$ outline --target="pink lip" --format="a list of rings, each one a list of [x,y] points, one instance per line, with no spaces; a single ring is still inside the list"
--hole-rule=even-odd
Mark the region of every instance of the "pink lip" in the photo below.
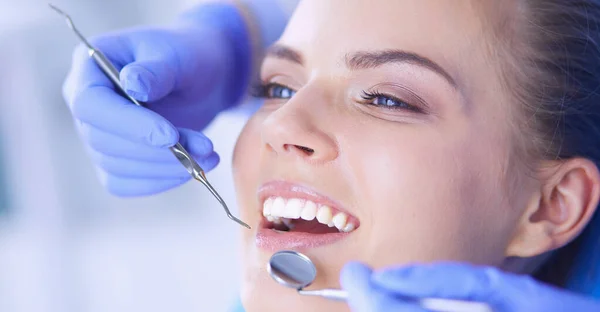
[[[271,251],[277,251],[286,249],[299,250],[314,248],[335,243],[340,240],[351,234],[349,233],[312,234],[308,233],[288,232],[280,233],[270,229],[260,226],[257,232],[255,243],[258,247],[264,250]]]
[[[303,249],[314,248],[334,243],[342,239],[352,233],[338,233],[316,234],[297,232],[277,232],[271,229],[267,228],[268,222],[264,218],[258,228],[256,239],[256,243],[259,248],[271,251],[286,249]],[[319,205],[327,205],[334,211],[340,211],[347,214],[358,229],[359,223],[357,218],[353,216],[338,202],[321,194],[309,187],[293,183],[278,180],[266,183],[259,188],[258,197],[261,216],[262,214],[262,204],[267,198],[272,197],[295,198],[309,200]]]

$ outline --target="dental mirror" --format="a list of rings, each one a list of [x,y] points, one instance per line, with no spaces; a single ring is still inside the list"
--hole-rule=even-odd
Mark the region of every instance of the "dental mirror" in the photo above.
[[[316,267],[312,261],[305,255],[299,252],[286,250],[277,252],[272,255],[268,263],[267,270],[269,274],[275,281],[284,286],[295,289],[302,295],[313,296],[318,296],[327,299],[339,301],[346,301],[348,296],[346,291],[338,289],[303,290],[315,280],[317,272]],[[414,301],[422,307],[431,311],[446,312],[492,312],[492,310],[487,304],[460,300],[428,298],[422,299],[414,299]]]
[[[281,251],[274,254],[269,261],[268,271],[272,278],[282,285],[299,290],[308,286],[313,282],[316,277],[316,268],[310,259],[306,255],[291,251]]]

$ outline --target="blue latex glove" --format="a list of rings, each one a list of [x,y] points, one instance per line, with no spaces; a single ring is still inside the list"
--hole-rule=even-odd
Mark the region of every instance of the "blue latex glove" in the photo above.
[[[471,266],[466,264],[448,263],[409,266],[379,271],[373,271],[368,267],[358,263],[349,263],[341,273],[341,285],[349,294],[349,304],[353,312],[390,311],[427,311],[422,308],[400,298],[439,298],[476,301],[489,304],[495,312],[573,311],[600,311],[600,302],[546,285],[537,282],[531,277],[504,273],[495,268]]]
[[[111,193],[121,196],[140,196],[158,193],[177,186],[189,180],[190,176],[168,149],[179,140],[207,172],[219,163],[219,157],[213,150],[212,142],[199,131],[206,127],[219,112],[230,107],[240,100],[248,83],[251,63],[251,49],[245,23],[236,8],[229,4],[204,4],[188,12],[168,27],[131,29],[97,37],[90,40],[93,45],[107,56],[120,71],[121,82],[128,93],[139,101],[146,102],[149,109],[136,106],[115,92],[112,84],[88,55],[86,47],[80,46],[74,53],[72,67],[63,88],[63,95],[76,121],[77,128],[99,170],[102,182]]]

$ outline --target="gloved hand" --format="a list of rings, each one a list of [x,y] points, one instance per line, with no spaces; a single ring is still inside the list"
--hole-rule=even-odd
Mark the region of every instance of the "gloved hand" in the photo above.
[[[446,263],[423,265],[414,265],[378,271],[373,271],[368,267],[358,263],[350,263],[344,267],[341,276],[342,288],[349,292],[349,304],[353,312],[418,311],[428,311],[402,298],[439,298],[476,301],[489,304],[494,312],[526,312],[541,311],[548,312],[579,311],[583,312],[600,311],[600,302],[546,285],[537,282],[531,277],[504,273],[495,268],[471,266],[466,264]]]
[[[147,103],[147,108],[138,107],[115,92],[113,85],[89,56],[86,47],[80,46],[74,53],[72,67],[63,87],[63,95],[76,121],[76,126],[99,170],[102,182],[111,193],[121,196],[138,196],[158,193],[177,186],[189,180],[190,176],[168,149],[179,140],[196,159],[206,172],[212,169],[219,163],[219,157],[213,150],[212,142],[200,132],[219,112],[232,106],[241,99],[249,79],[251,55],[248,33],[243,19],[234,6],[217,3],[203,5],[182,16],[172,25],[160,28],[137,28],[100,36],[90,40],[93,45],[110,59],[120,71],[120,80],[129,95],[140,101]]]

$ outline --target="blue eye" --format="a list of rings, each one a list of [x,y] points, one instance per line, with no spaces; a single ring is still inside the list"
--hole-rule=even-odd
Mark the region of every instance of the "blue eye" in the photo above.
[[[362,91],[361,98],[368,102],[365,104],[376,106],[380,106],[387,109],[406,109],[418,112],[422,112],[420,109],[401,100],[393,96],[387,95],[382,93],[376,92],[368,93],[370,92]]]
[[[376,97],[373,102],[374,105],[382,105],[392,107],[400,106],[404,104],[405,103],[400,102],[388,97],[384,97],[378,96],[380,97]]]
[[[268,89],[268,96],[271,98],[275,98],[288,99],[292,97],[295,93],[295,91],[287,87],[280,85],[276,84],[272,84]]]
[[[260,85],[257,87],[255,87],[253,94],[255,97],[269,99],[289,99],[295,95],[296,91],[286,86],[280,84],[272,83]]]

